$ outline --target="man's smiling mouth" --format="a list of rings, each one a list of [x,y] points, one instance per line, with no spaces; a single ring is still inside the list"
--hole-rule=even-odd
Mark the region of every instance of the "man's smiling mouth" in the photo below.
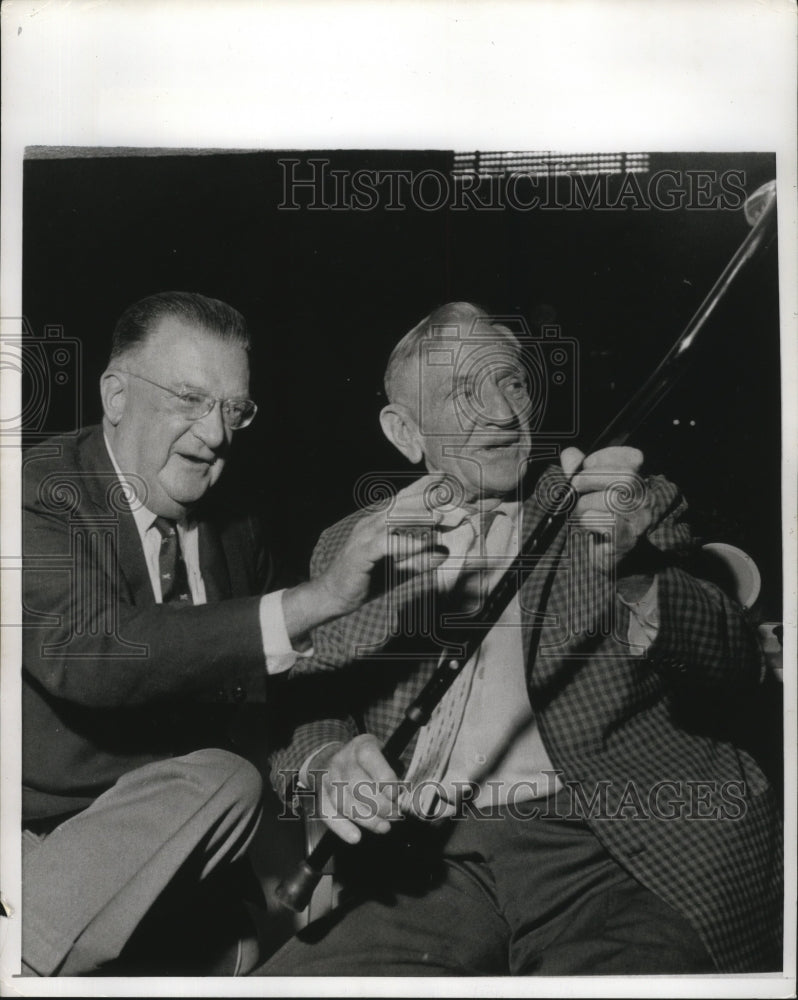
[[[511,439],[493,440],[487,440],[476,444],[477,450],[509,450],[517,447],[521,444],[520,439],[516,438]]]
[[[204,466],[209,467],[213,465],[217,460],[217,456],[213,456],[208,458],[181,453],[178,453],[178,456],[193,465],[200,467]]]

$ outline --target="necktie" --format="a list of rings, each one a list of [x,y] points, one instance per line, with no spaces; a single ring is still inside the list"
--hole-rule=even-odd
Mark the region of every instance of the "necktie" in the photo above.
[[[444,774],[465,710],[480,652],[478,647],[468,664],[463,668],[434,711],[428,724],[420,731],[414,756],[406,776],[407,786],[400,798],[400,807],[422,816],[428,812],[435,798],[435,786]],[[478,608],[489,590],[493,567],[488,567],[486,539],[498,512],[492,511],[482,515],[472,515],[466,519],[472,530],[465,551],[455,564],[460,567],[456,578],[449,586],[451,598],[461,612],[472,613]]]
[[[159,559],[159,571],[163,603],[178,602],[193,603],[189,586],[186,567],[180,548],[179,537],[175,522],[163,517],[157,517],[153,523],[161,536]]]
[[[470,516],[467,521],[472,533],[472,537],[461,560],[460,570],[451,592],[453,603],[460,612],[472,614],[480,609],[489,591],[488,583],[491,569],[486,546],[486,540],[493,522],[498,515],[496,511],[491,511]]]

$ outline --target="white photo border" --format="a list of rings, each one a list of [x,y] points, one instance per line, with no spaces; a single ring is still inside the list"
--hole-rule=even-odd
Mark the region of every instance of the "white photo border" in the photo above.
[[[19,956],[19,853],[14,844],[20,811],[18,742],[20,629],[3,627],[0,702],[2,740],[0,886],[11,919],[0,918],[0,989],[9,995],[230,996],[374,995],[509,996],[788,996],[795,989],[796,698],[796,444],[798,433],[795,386],[798,307],[796,241],[796,8],[790,0],[677,0],[668,4],[634,4],[621,0],[469,0],[381,3],[232,0],[215,2],[8,0],[2,7],[2,316],[21,316],[22,163],[26,146],[143,147],[242,149],[499,149],[776,151],[777,161],[782,339],[785,705],[785,759],[787,872],[785,976],[710,977],[680,982],[673,979],[447,980],[403,982],[398,980],[39,980],[14,978]],[[2,622],[19,622],[19,460],[14,448],[2,448]],[[3,411],[19,412],[19,381],[2,371]]]

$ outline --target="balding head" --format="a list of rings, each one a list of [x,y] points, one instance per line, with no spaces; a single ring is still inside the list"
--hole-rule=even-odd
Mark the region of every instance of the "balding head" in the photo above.
[[[434,338],[461,341],[473,336],[490,324],[489,316],[482,308],[470,302],[451,302],[439,307],[423,319],[399,340],[389,357],[384,378],[385,395],[390,403],[401,403],[417,414],[419,407],[419,390],[423,378],[421,367],[424,361],[423,349],[426,343],[434,346]]]

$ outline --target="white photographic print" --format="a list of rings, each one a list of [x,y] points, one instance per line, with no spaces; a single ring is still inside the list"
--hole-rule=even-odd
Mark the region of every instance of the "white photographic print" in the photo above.
[[[125,4],[5,3],[2,12],[4,70],[2,246],[2,805],[0,949],[4,992],[13,995],[556,995],[788,996],[795,988],[795,688],[795,106],[794,11],[786,5],[585,3],[337,3]]]

